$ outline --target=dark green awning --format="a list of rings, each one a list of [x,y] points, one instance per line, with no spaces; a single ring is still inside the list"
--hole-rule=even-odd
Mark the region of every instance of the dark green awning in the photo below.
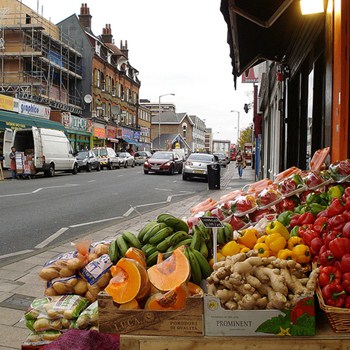
[[[36,117],[28,116],[15,113],[6,111],[0,110],[0,126],[5,125],[6,128],[14,129],[19,128],[27,128],[32,126],[51,129],[60,130],[66,132],[65,127],[60,123],[49,120]]]

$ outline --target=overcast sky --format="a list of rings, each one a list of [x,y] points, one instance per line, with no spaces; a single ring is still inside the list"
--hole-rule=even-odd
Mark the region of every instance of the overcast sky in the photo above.
[[[246,127],[253,121],[252,109],[246,114],[243,109],[244,103],[250,103],[253,99],[253,84],[240,84],[240,77],[235,91],[231,63],[227,41],[227,27],[220,10],[220,0],[92,0],[88,1],[74,0],[22,0],[23,3],[52,21],[56,23],[73,14],[79,14],[82,2],[87,3],[92,17],[92,29],[95,35],[100,35],[105,24],[110,24],[115,43],[119,48],[120,40],[128,40],[129,58],[130,64],[138,70],[141,83],[140,98],[158,102],[160,95],[171,93],[176,95],[162,97],[161,101],[175,103],[177,112],[186,112],[191,115],[196,115],[205,121],[207,126],[213,129],[214,138],[235,141],[237,137],[238,113],[231,110],[240,111],[240,130]]]

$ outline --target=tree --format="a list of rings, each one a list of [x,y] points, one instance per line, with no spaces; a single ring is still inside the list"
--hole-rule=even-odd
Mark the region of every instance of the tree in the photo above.
[[[240,136],[238,141],[239,147],[242,151],[245,143],[249,143],[252,142],[252,136],[253,128],[253,124],[250,124],[247,128],[240,131]]]

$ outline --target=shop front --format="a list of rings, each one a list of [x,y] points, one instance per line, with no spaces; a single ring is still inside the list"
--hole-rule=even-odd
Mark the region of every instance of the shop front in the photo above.
[[[130,129],[121,127],[117,129],[117,136],[120,141],[118,147],[118,151],[126,150],[130,148],[134,151],[136,151],[140,149],[141,144],[138,140],[140,136],[140,132],[139,131],[135,131]],[[138,137],[138,139],[135,138]]]
[[[89,148],[98,147],[103,147],[105,146],[106,136],[106,128],[104,124],[96,122],[93,122],[92,126],[93,124],[92,130],[93,130],[92,134],[91,143],[90,142],[91,147]]]
[[[71,114],[70,112],[62,112],[61,115],[62,125],[64,125],[67,131],[67,136],[72,146],[73,150],[77,151],[87,149],[89,149],[91,136],[91,127],[88,119],[79,117]]]
[[[117,129],[115,126],[108,125],[107,128],[107,134],[106,141],[107,147],[110,147],[113,148],[116,152],[118,144],[119,141],[116,137]]]

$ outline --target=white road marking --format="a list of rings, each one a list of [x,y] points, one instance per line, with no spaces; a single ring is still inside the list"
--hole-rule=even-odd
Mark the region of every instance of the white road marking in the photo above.
[[[70,187],[81,186],[78,184],[68,184],[59,186],[54,186],[39,188],[31,192],[17,193],[4,195],[0,195],[0,198],[9,197],[20,196],[32,194],[35,194],[42,190],[46,189],[61,188]]]
[[[116,217],[115,217],[104,219],[88,222],[74,225],[70,225],[69,228],[73,228],[85,226],[93,224],[105,222],[113,220],[123,218],[120,216]]]
[[[19,255],[31,252],[34,250],[22,250],[24,251],[20,251],[12,253],[7,254],[0,256],[0,260],[3,259]]]
[[[155,188],[155,190],[162,191],[168,191],[172,192],[174,190],[168,189]]]
[[[38,249],[45,247],[51,242],[62,234],[70,228],[64,227],[63,227],[55,233],[50,236],[42,242],[34,247]]]
[[[14,194],[0,195],[0,198],[9,197],[20,196],[32,194],[32,192],[27,192],[29,193],[20,193]]]
[[[88,183],[96,182],[96,180],[89,180]]]
[[[127,212],[122,215],[125,217],[126,217],[130,215],[135,209],[136,208],[131,207]]]
[[[32,191],[32,193],[36,193],[42,190],[42,188],[38,188],[37,190]]]

